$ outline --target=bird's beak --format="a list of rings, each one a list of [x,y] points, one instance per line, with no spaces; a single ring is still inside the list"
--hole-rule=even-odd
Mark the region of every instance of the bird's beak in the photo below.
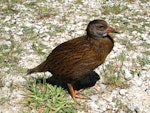
[[[115,29],[111,27],[109,27],[106,29],[106,33],[121,33]]]

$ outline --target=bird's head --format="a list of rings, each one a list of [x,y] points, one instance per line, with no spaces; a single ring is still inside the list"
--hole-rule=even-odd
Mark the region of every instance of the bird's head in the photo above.
[[[90,21],[87,27],[86,32],[87,30],[87,35],[90,37],[95,37],[102,38],[106,36],[110,33],[120,33],[118,31],[108,25],[106,21],[102,20],[92,20],[94,21]]]

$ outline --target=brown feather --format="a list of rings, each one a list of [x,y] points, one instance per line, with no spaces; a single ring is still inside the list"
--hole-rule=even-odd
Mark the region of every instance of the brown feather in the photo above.
[[[88,26],[87,29],[87,35],[70,40],[61,44],[54,49],[50,54],[45,61],[36,67],[28,70],[27,74],[30,74],[36,72],[44,72],[48,71],[52,73],[53,75],[65,80],[70,83],[73,83],[81,78],[82,78],[88,74],[91,70],[93,70],[104,62],[107,56],[111,51],[114,45],[114,42],[111,36],[107,34],[106,36],[103,36],[105,32],[106,33],[108,27],[106,22],[102,20],[96,20],[96,22],[91,21]],[[104,28],[99,28],[98,24],[99,25],[104,26]]]

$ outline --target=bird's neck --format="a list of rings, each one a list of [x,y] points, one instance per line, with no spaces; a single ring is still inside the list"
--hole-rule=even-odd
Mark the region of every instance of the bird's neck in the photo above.
[[[100,53],[103,52],[107,54],[110,53],[110,52],[112,49],[114,45],[114,41],[110,35],[108,35],[102,38],[100,38],[94,37],[95,38],[88,37],[88,39],[93,47],[97,50],[101,50],[99,51]]]
[[[104,40],[108,40],[112,43],[114,43],[114,42],[113,38],[109,35],[107,35],[103,37],[90,36],[86,35],[86,39],[90,40],[99,41],[97,42]]]

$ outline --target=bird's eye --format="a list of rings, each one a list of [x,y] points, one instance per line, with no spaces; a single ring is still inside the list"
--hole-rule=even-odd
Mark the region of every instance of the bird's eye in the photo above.
[[[101,25],[97,27],[101,28],[105,28],[104,27],[103,25]]]

